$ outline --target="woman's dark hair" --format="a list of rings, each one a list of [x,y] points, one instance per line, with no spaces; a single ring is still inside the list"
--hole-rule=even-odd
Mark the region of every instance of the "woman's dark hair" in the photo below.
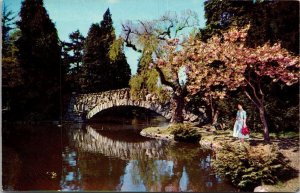
[[[242,102],[238,102],[237,105],[241,105],[243,108],[243,103]]]

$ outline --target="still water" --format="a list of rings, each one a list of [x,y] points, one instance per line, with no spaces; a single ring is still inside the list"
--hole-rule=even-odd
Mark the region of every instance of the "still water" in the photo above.
[[[43,124],[26,126],[6,125],[2,128],[3,144],[3,190],[41,190],[82,191],[86,190],[101,191],[199,191],[237,191],[228,182],[213,173],[211,169],[211,158],[214,154],[210,151],[203,150],[196,144],[177,143],[145,138],[139,135],[141,129],[149,125],[167,125],[162,121],[157,122],[141,121],[136,120],[131,122],[113,123],[67,124],[60,128],[55,125]]]

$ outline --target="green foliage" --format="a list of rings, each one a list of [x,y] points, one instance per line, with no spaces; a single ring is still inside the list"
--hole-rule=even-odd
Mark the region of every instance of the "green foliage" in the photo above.
[[[16,106],[15,113],[18,114],[20,119],[26,119],[31,115],[36,115],[41,119],[57,119],[59,115],[60,87],[61,49],[59,45],[59,41],[56,28],[54,24],[49,17],[45,8],[42,0],[26,0],[22,2],[20,14],[20,21],[16,22],[22,34],[16,43],[18,50],[18,61],[23,71],[24,83],[18,94],[19,98],[14,101],[14,105]]]
[[[7,42],[8,45],[5,55],[3,51],[2,64],[2,88],[14,88],[22,84],[22,70],[19,63],[17,59],[17,56],[19,51],[15,44],[16,41],[20,36],[21,35],[19,30],[14,30],[11,34]]]
[[[270,130],[274,132],[291,131],[298,131],[299,125],[299,83],[295,84],[291,86],[287,86],[281,83],[271,85],[269,83],[266,89],[267,96],[266,99],[266,106],[267,118],[270,123]]]
[[[286,168],[287,161],[284,158],[275,145],[268,145],[257,147],[253,147],[246,145],[233,145],[228,143],[224,143],[222,149],[218,150],[215,158],[212,163],[213,167],[218,174],[226,177],[230,179],[234,185],[242,189],[247,190],[253,190],[254,187],[259,185],[263,183],[268,184],[274,184],[278,179],[278,177]]]
[[[84,74],[85,80],[82,87],[84,92],[97,92],[128,87],[128,83],[131,75],[131,71],[126,59],[123,48],[123,43],[121,39],[116,40],[115,33],[111,16],[109,8],[103,15],[103,20],[98,24],[92,24],[88,33],[84,49],[83,63],[84,69]]]
[[[109,58],[113,61],[116,61],[118,57],[122,52],[123,45],[123,41],[120,37],[119,39],[116,39],[110,46],[109,54]]]
[[[132,79],[130,83],[132,91],[132,95],[138,94],[141,89],[145,90],[151,93],[155,92],[160,97],[160,101],[166,98],[164,94],[169,92],[169,94],[173,93],[173,97],[177,100],[173,100],[174,112],[171,120],[174,122],[183,122],[184,97],[186,96],[186,89],[185,85],[181,85],[178,74],[181,66],[178,66],[174,68],[170,67],[170,63],[168,66],[158,65],[157,61],[162,61],[163,56],[168,57],[168,54],[175,51],[167,45],[174,43],[176,37],[177,44],[179,39],[177,39],[182,33],[186,33],[186,29],[197,25],[198,21],[196,12],[188,11],[182,13],[180,17],[175,13],[168,12],[158,19],[145,21],[132,22],[130,21],[122,25],[123,29],[123,33],[122,36],[127,47],[130,47],[134,50],[142,53],[138,66],[138,74]],[[156,73],[153,73],[155,69]],[[162,97],[159,95],[163,94]]]
[[[139,60],[137,72],[137,74],[141,74],[143,70],[144,71],[147,71],[149,69],[149,65],[152,61],[152,53],[151,51],[147,49],[148,50],[145,50],[142,54],[141,58]]]
[[[279,82],[277,83],[273,83],[269,80],[264,80],[262,87],[265,94],[265,103],[267,118],[268,124],[269,122],[271,132],[292,131],[298,131],[299,115],[298,108],[299,110],[299,104],[298,102],[299,98],[298,91],[299,83],[295,84],[291,86],[287,86]],[[220,112],[218,120],[219,123],[225,124],[225,129],[232,129],[234,125],[238,103],[242,103],[244,109],[247,113],[247,124],[251,131],[261,132],[262,126],[259,115],[259,111],[255,107],[251,101],[245,96],[242,89],[238,89],[235,91],[229,92],[226,97],[222,100],[214,101],[214,107]],[[197,105],[201,105],[202,103],[200,96],[190,101],[194,103],[192,108],[197,108]]]
[[[143,51],[145,53],[154,53],[152,52],[157,51],[158,46],[160,42],[160,41],[153,33],[152,35],[146,34],[142,34],[144,35],[140,35],[138,38],[137,44],[143,47],[144,48]]]
[[[153,61],[152,55],[155,50],[157,46],[158,40],[156,39],[151,38],[147,37],[150,39],[139,37],[144,40],[140,40],[143,41],[152,40],[154,41],[149,41],[148,44],[146,43],[140,59],[138,65],[137,74],[131,77],[129,83],[131,90],[131,95],[134,97],[145,97],[146,93],[151,93],[157,95],[160,102],[165,102],[170,99],[169,95],[158,82],[159,78],[159,75],[157,71],[153,68],[149,68],[149,64]],[[143,90],[148,92],[139,92]]]
[[[139,74],[134,75],[130,80],[129,84],[131,88],[131,94],[136,97],[140,90],[146,89],[150,92],[155,92],[158,88],[158,82],[157,84],[158,78],[158,74],[155,69],[150,69],[152,70],[144,71]]]
[[[191,124],[186,124],[180,123],[178,124],[174,124],[168,127],[168,130],[171,130],[171,134],[175,135],[174,136],[174,140],[176,141],[189,142],[195,143],[193,142],[199,142],[200,138],[201,140],[201,135],[202,134],[198,133],[197,129],[192,126]]]
[[[119,49],[121,50],[115,61],[114,61],[110,64],[112,65],[111,70],[112,71],[111,76],[112,76],[110,82],[109,82],[111,86],[109,87],[112,89],[118,89],[122,88],[129,87],[129,81],[131,77],[131,70],[129,65],[127,62],[126,57],[123,50],[123,46]]]
[[[222,1],[214,0],[209,0],[204,3],[205,7],[206,26],[204,29],[200,29],[198,36],[201,39],[205,41],[210,38],[214,35],[217,34],[221,35],[222,31],[226,30],[232,25],[236,25],[240,27],[245,25],[249,23],[251,18],[249,18],[247,14],[250,10],[254,8],[254,5],[252,1],[232,1],[226,0]],[[227,16],[223,15],[224,13],[229,15]]]
[[[220,113],[218,122],[221,123],[225,124],[225,128],[228,129],[232,129],[234,125],[236,116],[237,109],[237,105],[238,103],[242,103],[243,105],[243,109],[246,111],[247,115],[247,125],[251,130],[252,131],[260,131],[261,129],[261,122],[259,116],[259,114],[257,110],[253,104],[244,94],[242,90],[243,89],[238,89],[238,90],[227,93],[229,94],[222,100],[218,100],[215,105],[217,110],[218,109]]]
[[[110,47],[109,54],[109,58],[111,62],[111,66],[112,76],[111,78],[112,86],[111,88],[115,89],[127,87],[129,86],[129,81],[131,77],[131,72],[129,64],[128,65],[124,51],[123,41],[120,37],[114,41]]]
[[[221,35],[222,31],[226,30],[231,26],[243,26],[249,23],[251,24],[247,41],[248,45],[253,46],[261,45],[269,41],[273,43],[280,41],[283,47],[295,53],[299,53],[299,31],[298,27],[299,19],[299,2],[295,1],[256,1],[255,3],[252,1],[235,1],[225,0],[221,1],[217,0],[210,0],[205,2],[205,8],[206,26],[204,29],[200,29],[199,38],[206,41],[215,34]]]
[[[19,62],[18,61],[17,56],[19,51],[15,44],[16,40],[20,37],[20,31],[18,30],[14,30],[10,35],[9,39],[7,41],[7,47],[5,51],[3,48],[2,63],[2,106],[5,111],[3,111],[3,115],[4,119],[7,119],[11,114],[13,119],[14,112],[12,111],[14,108],[14,103],[19,100],[18,97],[19,90],[23,83],[23,71]]]
[[[78,29],[69,35],[70,42],[62,42],[62,53],[63,67],[62,71],[64,76],[62,78],[62,83],[64,86],[64,91],[66,92],[70,92],[74,91],[79,92],[81,89],[81,83],[83,80],[83,68],[82,64],[83,58],[83,48],[85,39]]]
[[[99,72],[98,66],[100,65],[99,62],[101,59],[101,55],[99,54],[100,46],[100,42],[99,38],[100,34],[100,28],[98,24],[92,24],[89,30],[84,46],[83,64],[84,70],[84,82],[82,86],[83,92],[87,92],[92,91],[91,87],[97,83],[95,80],[97,78],[98,70]],[[100,81],[99,78],[98,81]]]
[[[7,8],[7,7],[4,3],[2,13],[2,55],[5,56],[8,50],[7,51],[9,44],[9,35],[10,31],[14,28],[13,25],[13,21],[15,18],[14,13],[12,11],[8,11]]]
[[[146,71],[141,71],[140,73],[133,76],[131,78],[129,82],[130,88],[131,88],[130,92],[132,97],[135,98],[144,98],[149,93],[153,94],[157,96],[159,101],[163,103],[168,101],[169,99],[170,101],[170,96],[168,92],[161,86],[158,83],[158,74],[156,70],[154,69],[150,69]]]
[[[141,76],[134,75],[134,77],[133,75],[129,82],[129,84],[132,90],[131,89],[131,94],[134,96],[138,95],[137,94],[137,92],[134,92],[140,90],[142,86],[143,81],[143,77]]]

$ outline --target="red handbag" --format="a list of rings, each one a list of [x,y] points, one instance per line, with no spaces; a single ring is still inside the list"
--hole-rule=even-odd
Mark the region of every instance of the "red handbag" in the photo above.
[[[248,128],[247,127],[243,127],[241,132],[243,135],[247,135],[251,133],[250,132]]]

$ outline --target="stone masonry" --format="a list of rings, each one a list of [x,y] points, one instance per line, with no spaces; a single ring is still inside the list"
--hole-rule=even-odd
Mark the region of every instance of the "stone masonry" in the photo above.
[[[170,102],[164,103],[160,103],[157,98],[159,98],[152,94],[148,94],[144,97],[137,99],[133,99],[130,95],[130,88],[123,88],[125,89],[114,90],[103,92],[98,93],[80,94],[74,94],[71,99],[69,104],[68,111],[66,118],[67,121],[83,122],[91,118],[95,115],[103,110],[114,107],[121,106],[133,106],[142,107],[154,111],[168,120],[170,120],[172,115],[172,111],[170,107]],[[197,116],[190,113],[185,113],[185,121],[195,121],[199,118]]]

